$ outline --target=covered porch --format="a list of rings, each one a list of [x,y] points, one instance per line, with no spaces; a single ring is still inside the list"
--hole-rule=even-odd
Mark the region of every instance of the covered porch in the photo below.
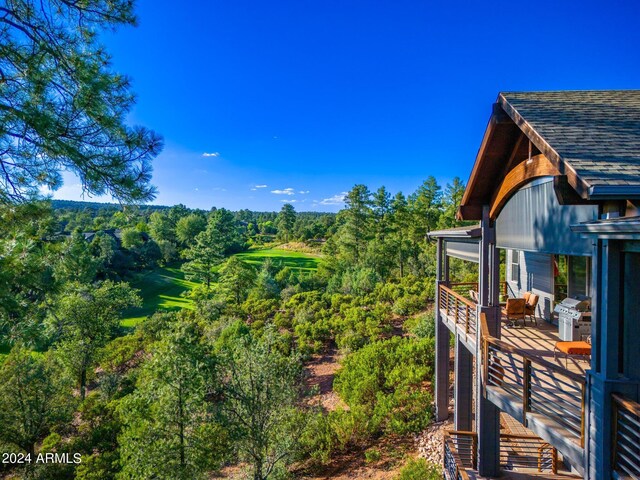
[[[539,316],[517,321],[515,328],[505,328],[508,320],[499,307],[509,297],[516,296],[507,283],[498,279],[499,255],[494,252],[491,259],[490,284],[485,283],[484,288],[492,291],[488,296],[493,305],[485,307],[477,294],[483,287],[475,282],[452,282],[448,270],[449,257],[478,262],[482,254],[480,238],[476,237],[479,229],[467,228],[432,233],[440,241],[441,267],[437,290],[438,321],[455,339],[456,373],[454,381],[454,394],[456,407],[454,414],[464,410],[469,401],[465,399],[465,379],[459,370],[475,368],[474,393],[509,415],[529,429],[535,441],[556,447],[564,461],[579,467],[584,464],[586,371],[590,368],[589,357],[566,356],[555,351],[556,344],[560,341],[558,326],[552,324]],[[486,314],[492,314],[493,328],[489,328]],[[508,439],[501,436],[499,444],[504,444]],[[470,361],[462,350],[470,353]]]

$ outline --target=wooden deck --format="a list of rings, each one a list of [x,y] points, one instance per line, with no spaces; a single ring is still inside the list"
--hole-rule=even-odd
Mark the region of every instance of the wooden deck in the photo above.
[[[501,436],[500,457],[501,469],[500,476],[495,478],[523,480],[530,479],[576,479],[581,477],[566,470],[548,444],[507,414],[501,413]],[[465,432],[447,431],[444,436],[445,444],[445,479],[480,480],[494,478],[480,476],[475,468],[474,456],[477,452],[477,438],[475,433]]]
[[[505,328],[506,323],[506,319],[502,322],[501,339],[514,347],[524,351],[532,356],[544,359],[549,362],[557,364],[560,368],[565,368],[572,372],[582,375],[590,368],[589,362],[579,357],[570,357],[566,360],[564,354],[559,354],[556,360],[554,358],[554,346],[556,342],[560,341],[558,330],[558,326],[553,325],[540,317],[537,321],[537,325],[533,325],[528,320],[526,328],[521,326],[521,321],[517,324],[520,326],[513,328]]]
[[[483,315],[476,316],[476,304],[462,293],[440,285],[439,302],[441,317],[444,323],[475,356],[478,352],[482,355],[484,394],[488,400],[532,430],[537,435],[558,449],[566,460],[579,469],[584,463],[584,433],[585,417],[584,396],[586,380],[585,371],[590,368],[590,363],[582,358],[571,357],[567,359],[560,353],[554,359],[554,346],[559,340],[558,327],[542,319],[537,319],[537,325],[528,320],[525,327],[520,319],[515,327],[507,328],[507,320],[503,317],[500,339],[489,334]],[[476,345],[479,340],[483,345]]]

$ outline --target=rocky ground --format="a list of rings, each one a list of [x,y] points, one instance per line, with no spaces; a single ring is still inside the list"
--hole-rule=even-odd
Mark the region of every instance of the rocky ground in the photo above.
[[[415,442],[419,457],[425,458],[428,461],[438,465],[442,465],[443,459],[443,431],[453,429],[452,419],[450,418],[442,422],[433,423],[426,428],[423,432],[415,437]]]

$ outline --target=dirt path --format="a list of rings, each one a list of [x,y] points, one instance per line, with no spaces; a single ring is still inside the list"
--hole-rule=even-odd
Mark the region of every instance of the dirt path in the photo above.
[[[319,355],[314,355],[306,367],[307,373],[307,378],[306,383],[308,387],[317,389],[317,393],[311,398],[311,403],[318,403],[326,412],[335,410],[339,406],[347,409],[346,405],[333,390],[333,383],[336,371],[339,369],[341,357],[338,353],[334,345],[326,353]]]

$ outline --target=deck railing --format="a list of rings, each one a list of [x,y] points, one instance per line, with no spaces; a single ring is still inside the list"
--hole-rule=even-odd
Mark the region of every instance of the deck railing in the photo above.
[[[505,470],[522,469],[530,469],[540,472],[546,472],[557,473],[557,450],[539,437],[526,435],[500,434],[500,467]],[[445,464],[445,470],[449,479],[455,479],[468,478],[466,469],[477,470],[477,436],[476,432],[460,431],[444,432]]]
[[[470,295],[470,291],[479,292],[479,282],[457,282],[455,283],[450,283],[447,285],[450,289],[466,298],[471,299]],[[500,293],[504,296],[508,295],[509,290],[507,282],[500,282]]]
[[[465,469],[469,468],[473,469],[475,465],[474,460],[476,457],[475,452],[472,452],[472,457],[468,455],[461,456],[457,446],[461,445],[464,449],[463,452],[466,452],[466,444],[476,442],[473,432],[443,432],[444,460],[444,471],[446,480],[469,480],[469,476]],[[460,442],[462,439],[462,446]]]
[[[551,445],[538,437],[526,435],[501,434],[500,460],[501,466],[504,470],[521,469],[533,469],[539,472],[546,472],[557,473],[558,458],[556,449]]]
[[[467,335],[476,335],[477,327],[477,304],[458,293],[451,288],[444,285],[440,285],[439,290],[440,308],[446,312],[447,317],[452,318],[458,327],[462,328]]]
[[[614,428],[613,468],[618,478],[633,479],[640,479],[640,405],[636,402],[626,399],[621,396],[616,394],[612,394],[613,404],[614,420],[613,424]]]
[[[541,414],[550,419],[567,431],[581,447],[584,447],[585,393],[586,382],[584,377],[543,359],[534,356],[489,335],[484,315],[481,315],[483,371],[483,385],[499,387],[516,401],[521,402],[523,414],[522,422],[526,424],[526,416],[528,412]]]
[[[457,326],[461,327],[466,334],[471,335],[475,337],[478,328],[477,309],[477,302],[470,298],[470,291],[478,291],[478,282],[459,282],[446,285],[440,284],[438,293],[440,301],[440,308],[446,311],[446,315],[454,320]],[[506,282],[501,282],[502,293],[506,295],[508,286]]]

